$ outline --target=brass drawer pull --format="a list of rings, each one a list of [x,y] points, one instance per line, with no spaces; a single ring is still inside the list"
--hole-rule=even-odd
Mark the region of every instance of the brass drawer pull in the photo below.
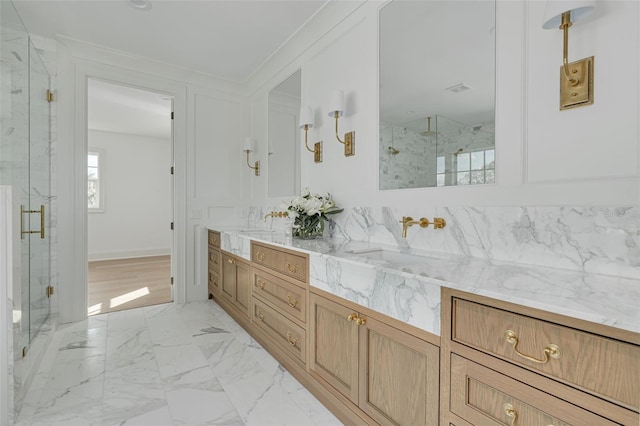
[[[266,282],[260,279],[257,279],[256,282],[256,286],[263,290],[264,290]]]
[[[293,339],[291,337],[291,333],[288,331],[286,335],[288,343],[293,346],[296,346],[298,342],[298,338],[297,337]]]
[[[504,336],[507,342],[513,345],[513,349],[516,354],[528,360],[536,363],[543,364],[549,362],[550,358],[559,359],[562,357],[562,352],[560,348],[555,344],[551,344],[547,345],[544,349],[544,359],[538,359],[528,355],[522,353],[518,351],[517,346],[519,342],[518,338],[515,332],[511,330],[507,330],[504,332]]]
[[[264,316],[260,311],[258,308],[256,311],[256,316],[261,322],[264,321]]]
[[[518,415],[517,411],[515,409],[512,404],[506,402],[503,406],[504,413],[509,417],[512,418],[510,422],[511,426],[515,426]]]
[[[298,265],[292,265],[289,263],[287,263],[287,267],[290,273],[296,273],[298,270]]]
[[[226,260],[229,262],[227,263],[234,264],[235,262],[235,260],[230,258]]]
[[[353,313],[351,314],[347,317],[348,321],[353,321],[357,319],[358,319],[358,315],[357,313]]]
[[[264,261],[265,255],[265,253],[261,251],[257,251],[256,254],[256,256],[257,260],[261,262]]]
[[[287,294],[287,298],[288,304],[290,307],[295,308],[299,302],[298,299],[294,299],[292,303],[291,299],[291,295],[289,294]]]

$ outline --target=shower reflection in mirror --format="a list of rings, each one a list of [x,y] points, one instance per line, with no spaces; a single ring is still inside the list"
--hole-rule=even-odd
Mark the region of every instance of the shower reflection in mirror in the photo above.
[[[495,2],[490,0],[468,1],[440,1],[418,2],[393,0],[380,9],[379,24],[380,65],[379,74],[380,94],[379,189],[394,189],[462,185],[490,184],[495,182]],[[455,21],[461,25],[452,26],[442,24]]]

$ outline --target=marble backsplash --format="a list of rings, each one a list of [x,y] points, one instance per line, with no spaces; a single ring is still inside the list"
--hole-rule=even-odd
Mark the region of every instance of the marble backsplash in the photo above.
[[[556,206],[534,207],[507,206],[503,207],[443,207],[414,211],[392,207],[354,207],[345,209],[343,213],[331,217],[334,221],[329,228],[333,238],[389,245],[403,249],[414,249],[493,260],[561,268],[570,270],[640,279],[640,206],[612,207]],[[244,208],[238,215],[247,219],[247,226],[261,228],[284,229],[292,224],[289,219],[273,218],[263,219],[266,213],[280,210],[280,206]],[[404,215],[410,215],[417,219],[424,216],[431,220],[435,217],[443,217],[447,223],[445,229],[422,228],[415,226],[409,228],[406,239],[402,238],[402,226],[400,222]]]

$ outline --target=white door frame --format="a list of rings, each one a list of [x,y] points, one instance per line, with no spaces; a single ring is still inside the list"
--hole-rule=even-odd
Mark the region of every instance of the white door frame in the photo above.
[[[87,81],[91,78],[165,94],[173,97],[175,115],[174,124],[174,154],[175,174],[173,253],[176,267],[174,274],[174,303],[186,303],[186,210],[187,92],[186,87],[173,81],[147,73],[95,62],[68,57],[68,62],[60,61],[70,69],[59,69],[60,82],[58,89],[58,110],[59,120],[58,135],[57,170],[58,208],[59,314],[61,323],[80,321],[87,317],[87,275],[88,255],[86,185],[87,132]]]

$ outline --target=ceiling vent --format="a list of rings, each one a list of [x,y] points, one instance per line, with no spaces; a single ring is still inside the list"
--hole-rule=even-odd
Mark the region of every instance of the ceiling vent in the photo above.
[[[444,90],[450,91],[454,93],[459,93],[471,90],[471,87],[463,83],[460,83],[453,86],[447,88]]]

